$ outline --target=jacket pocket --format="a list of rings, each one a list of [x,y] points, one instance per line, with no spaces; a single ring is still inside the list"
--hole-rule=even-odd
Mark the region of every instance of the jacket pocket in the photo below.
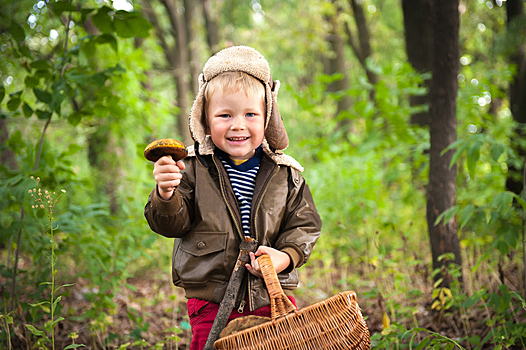
[[[227,232],[191,232],[183,237],[178,248],[173,257],[173,275],[178,276],[178,280],[176,284],[183,287],[200,285],[212,281],[218,282],[225,280],[225,252],[228,236]]]

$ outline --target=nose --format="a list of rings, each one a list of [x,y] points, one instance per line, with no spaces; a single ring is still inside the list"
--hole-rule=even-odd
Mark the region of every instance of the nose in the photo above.
[[[246,126],[245,121],[243,117],[237,116],[232,119],[232,123],[231,128],[233,130],[240,130],[245,129]]]

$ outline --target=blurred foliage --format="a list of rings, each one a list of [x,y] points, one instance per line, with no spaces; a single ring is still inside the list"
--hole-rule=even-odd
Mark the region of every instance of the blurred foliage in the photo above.
[[[269,61],[274,79],[281,80],[279,106],[292,143],[286,152],[300,161],[323,221],[323,233],[306,268],[300,270],[304,283],[296,294],[311,304],[347,288],[356,290],[364,310],[377,310],[367,316],[369,324],[378,319],[381,329],[373,333],[373,349],[466,347],[472,349],[525,347],[522,249],[524,199],[505,190],[508,163],[522,168],[523,162],[511,146],[518,132],[508,105],[507,89],[517,68],[509,64],[508,55],[518,43],[524,43],[524,23],[514,23],[517,35],[508,34],[503,2],[461,1],[461,67],[457,105],[458,140],[452,147],[458,167],[457,205],[440,216],[446,220],[457,218],[465,265],[447,272],[456,277],[464,276],[464,286],[454,285],[448,291],[433,285],[426,214],[429,136],[427,129],[409,124],[411,114],[426,110],[426,106],[410,107],[409,96],[428,93],[420,84],[430,75],[416,73],[406,61],[401,7],[397,0],[361,0],[370,28],[373,53],[367,67],[381,78],[373,87],[350,47],[345,49],[349,90],[333,92],[327,87],[342,76],[324,75],[324,62],[334,55],[327,41],[329,30],[325,17],[335,13],[335,3],[342,9],[339,20],[355,24],[347,1],[227,0],[214,4],[221,29],[221,46],[245,44],[258,49]],[[70,319],[88,323],[100,348],[162,348],[163,343],[145,344],[144,336],[150,325],[139,311],[130,308],[126,314],[134,328],[128,335],[116,335],[109,330],[117,309],[116,296],[126,288],[134,288],[127,279],[145,272],[168,282],[172,242],[151,232],[142,216],[144,203],[153,186],[152,165],[143,159],[143,149],[153,138],[178,137],[174,115],[177,107],[173,73],[165,69],[165,57],[139,1],[133,3],[133,13],[117,8],[117,2],[98,1],[69,2],[0,0],[0,117],[8,138],[0,147],[1,156],[13,152],[9,162],[0,163],[0,205],[1,291],[3,300],[9,301],[15,251],[18,247],[24,262],[19,268],[16,287],[17,314],[2,305],[0,340],[5,345],[17,336],[10,325],[45,322],[47,311],[30,305],[50,293],[41,282],[49,280],[51,271],[42,253],[49,248],[45,212],[33,209],[28,191],[34,187],[30,176],[40,177],[42,187],[69,192],[57,205],[54,218],[57,283],[83,279],[82,298],[92,305]],[[454,340],[443,335],[439,324],[422,324],[431,314],[459,325],[461,335]],[[204,21],[198,10],[196,47],[206,48]],[[178,334],[189,325],[183,320],[163,341],[172,344],[180,340]],[[351,96],[352,107],[335,116],[337,103],[344,96]],[[208,57],[205,48],[198,60],[201,67]],[[171,25],[166,15],[161,17],[163,27]],[[164,9],[156,2],[151,2],[156,12]],[[343,120],[349,121],[347,130],[340,127]]]

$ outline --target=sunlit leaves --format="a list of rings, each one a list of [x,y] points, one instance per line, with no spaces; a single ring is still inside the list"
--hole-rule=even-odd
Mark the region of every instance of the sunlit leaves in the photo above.
[[[102,6],[92,17],[93,22],[95,25],[102,33],[107,34],[117,33],[121,38],[130,38],[135,36],[144,37],[148,37],[150,29],[153,27],[149,21],[142,17],[140,13],[136,12],[128,12],[123,10],[115,11],[106,6]]]
[[[11,21],[10,32],[10,33],[15,40],[16,40],[19,45],[25,40],[25,32],[23,28],[14,21]]]
[[[73,6],[70,2],[66,1],[58,1],[56,2],[51,2],[50,4],[53,10],[57,15],[61,15],[63,13],[61,12],[77,11],[77,8]]]
[[[145,38],[149,36],[149,32],[153,26],[149,21],[142,17],[140,13],[134,12],[129,12],[121,10],[115,13],[114,23],[115,29],[118,35],[123,38],[130,38],[136,36]]]
[[[109,13],[115,13],[112,9],[106,6],[103,6],[98,10],[96,14],[92,15],[91,19],[96,27],[103,33],[111,34],[114,30],[112,19]]]
[[[51,67],[48,61],[43,59],[39,59],[30,63],[30,67],[31,67],[37,70],[47,70],[51,68]]]
[[[118,45],[117,41],[113,35],[109,34],[104,34],[97,36],[94,40],[94,42],[98,44],[103,44],[107,43],[112,47],[115,52],[118,52]]]

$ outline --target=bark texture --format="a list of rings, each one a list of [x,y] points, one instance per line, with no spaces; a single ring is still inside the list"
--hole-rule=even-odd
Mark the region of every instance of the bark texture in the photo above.
[[[164,30],[155,11],[147,1],[143,5],[148,18],[155,28],[157,38],[165,56],[168,67],[173,72],[174,80],[177,92],[176,99],[179,110],[175,114],[177,133],[185,144],[193,144],[188,126],[188,118],[190,106],[190,79],[188,65],[188,56],[186,40],[186,33],[184,17],[178,10],[180,4],[175,0],[160,0],[169,19],[170,27],[169,31]],[[166,39],[169,34],[173,36],[175,43],[175,47],[171,47]]]
[[[441,156],[442,151],[456,140],[456,99],[458,87],[457,78],[459,67],[459,23],[458,0],[436,0],[432,17],[433,29],[433,59],[432,80],[430,90],[430,159],[429,180],[427,198],[427,217],[434,270],[448,263],[444,260],[439,261],[439,257],[446,253],[454,253],[456,264],[461,265],[461,260],[459,240],[457,234],[457,222],[454,218],[448,223],[441,222],[435,226],[435,222],[439,214],[454,206],[456,194],[456,166],[449,167],[454,152],[452,150]],[[438,274],[435,279],[444,278],[443,286],[449,286],[451,279],[450,275]]]
[[[526,135],[525,127],[526,121],[526,62],[524,49],[524,43],[516,48],[516,50],[509,58],[510,62],[517,67],[517,71],[509,88],[509,97],[510,107],[513,118],[519,125],[516,131],[519,139],[523,140]],[[509,0],[506,2],[507,16],[507,22],[509,35],[518,35],[514,32],[521,18],[524,17],[524,6],[522,0]],[[506,182],[506,188],[511,191],[517,194],[521,194],[523,187],[523,169],[516,168],[513,164],[508,164],[508,178]],[[523,159],[526,157],[526,148],[517,143],[514,146],[519,156]]]
[[[332,54],[326,62],[329,65],[324,69],[330,74],[341,74],[341,79],[335,81],[328,87],[330,91],[344,91],[349,89],[349,80],[346,72],[344,47],[338,23],[338,13],[335,14],[326,18],[326,19],[330,26],[331,30],[327,37],[327,41],[332,49]],[[351,98],[348,94],[344,94],[337,102],[337,110],[335,116],[342,118],[338,123],[338,128],[350,128],[351,123],[350,119],[342,117],[341,113],[347,110],[351,107]]]
[[[405,37],[406,51],[408,60],[418,73],[431,72],[433,59],[433,37],[432,22],[429,20],[432,15],[432,0],[402,0],[402,6],[404,19]],[[421,112],[411,116],[411,123],[423,126],[429,124],[429,112]],[[425,105],[429,105],[429,94],[421,96],[410,96],[410,106]],[[420,86],[428,87],[430,82],[428,79]]]

